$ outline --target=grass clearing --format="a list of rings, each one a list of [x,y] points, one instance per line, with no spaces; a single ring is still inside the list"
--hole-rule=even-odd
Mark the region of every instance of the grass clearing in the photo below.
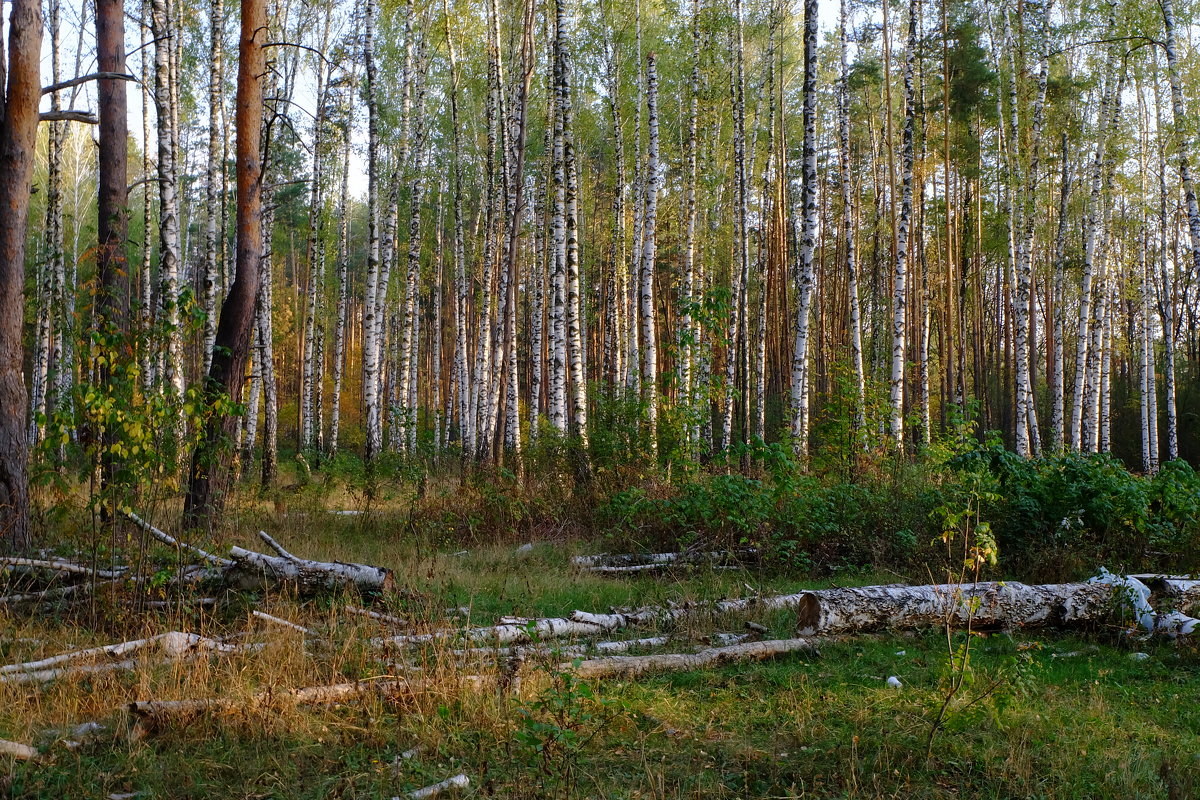
[[[710,797],[1113,798],[1200,796],[1200,656],[1192,643],[1126,641],[1114,635],[1079,636],[1049,633],[978,636],[973,644],[970,674],[926,757],[928,736],[952,670],[944,633],[870,635],[822,643],[820,655],[797,653],[768,662],[618,681],[579,682],[558,667],[565,659],[552,653],[529,659],[517,694],[475,689],[456,678],[462,671],[495,679],[504,662],[481,658],[458,665],[451,640],[409,654],[434,685],[416,694],[361,699],[327,707],[297,707],[286,702],[285,689],[370,678],[395,672],[400,658],[364,646],[370,637],[405,632],[340,609],[350,598],[298,602],[285,597],[229,596],[215,608],[139,613],[102,594],[82,616],[5,617],[0,649],[6,664],[172,629],[262,644],[263,650],[170,663],[148,658],[131,671],[62,678],[45,686],[0,684],[0,737],[49,745],[41,763],[9,763],[1,779],[6,796],[96,798],[135,790],[157,798],[389,798],[462,772],[472,779],[466,796],[658,798]],[[535,617],[589,610],[792,591],[822,583],[700,567],[655,577],[615,578],[578,573],[569,566],[571,554],[599,549],[568,540],[539,543],[523,554],[510,544],[472,547],[463,555],[404,534],[402,516],[331,517],[328,525],[255,511],[244,516],[305,556],[394,565],[401,591],[378,608],[409,619],[415,632],[468,622],[447,612],[466,606],[470,625],[491,625],[501,616]],[[123,707],[132,700],[228,697],[255,709],[250,713],[216,712],[136,738]],[[684,650],[718,631],[738,632],[746,619],[691,619],[668,650]],[[109,728],[73,751],[44,732],[96,720]],[[790,612],[755,613],[772,638],[793,635]],[[250,616],[254,607],[315,631],[313,640]],[[854,584],[892,582],[896,576],[856,574]],[[278,692],[280,701],[257,707],[251,697]],[[629,629],[611,638],[636,638],[653,634]],[[888,687],[887,677],[898,676],[902,689]]]

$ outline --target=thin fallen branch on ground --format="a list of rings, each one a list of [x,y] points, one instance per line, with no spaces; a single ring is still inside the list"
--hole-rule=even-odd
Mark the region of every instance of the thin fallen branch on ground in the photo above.
[[[112,570],[96,568],[60,559],[39,559],[15,557],[0,558],[0,567],[7,568],[18,568],[46,570],[71,574],[91,576],[108,579],[119,578],[127,572],[127,568],[120,568]]]
[[[112,580],[106,580],[97,582],[86,582],[34,592],[10,595],[0,597],[0,605],[15,605],[27,603],[38,603],[59,600],[79,594],[89,594],[99,587],[112,585],[118,581]]]
[[[652,671],[685,671],[744,661],[761,660],[801,650],[816,652],[814,644],[808,639],[797,638],[793,639],[753,642],[705,649],[695,653],[675,653],[634,656],[613,656],[583,661],[578,664],[568,663],[558,666],[560,670],[569,671],[583,678],[618,677],[632,678]]]
[[[438,783],[406,793],[404,796],[410,800],[426,800],[447,791],[454,789],[464,789],[469,787],[471,780],[464,774],[459,774]],[[398,796],[392,800],[401,800]]]
[[[222,567],[228,567],[233,564],[230,560],[219,557],[192,545],[182,542],[167,534],[140,517],[132,511],[125,511],[126,516],[153,536],[157,540],[171,547],[188,552],[204,560]]]
[[[360,608],[351,605],[347,605],[342,607],[345,612],[374,619],[387,624],[403,627],[409,624],[407,621],[401,618],[383,613]]]
[[[0,666],[0,683],[44,683],[70,673],[84,674],[137,668],[137,660],[124,657],[149,649],[155,649],[168,660],[177,660],[201,652],[231,653],[251,649],[255,646],[229,644],[193,633],[173,631],[141,639],[69,652],[35,661]],[[86,663],[101,658],[117,658],[123,660],[98,664]]]
[[[308,636],[314,635],[312,630],[300,625],[266,613],[258,610],[253,610],[252,615],[257,618],[301,633]]]
[[[271,690],[260,692],[244,700],[228,698],[209,698],[160,701],[156,700],[133,701],[126,709],[145,726],[155,727],[185,720],[206,712],[253,713],[267,707],[290,704],[297,706],[330,705],[369,695],[383,696],[415,693],[432,689],[445,689],[455,680],[474,689],[481,688],[489,684],[484,677],[472,675],[458,675],[450,679],[433,680],[425,679],[385,678],[314,687],[304,687],[279,691]]]

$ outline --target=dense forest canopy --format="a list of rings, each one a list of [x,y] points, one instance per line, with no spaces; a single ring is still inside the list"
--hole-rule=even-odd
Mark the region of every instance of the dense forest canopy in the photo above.
[[[698,464],[752,442],[786,442],[809,468],[863,453],[918,453],[941,433],[997,430],[1020,457],[1055,451],[1112,452],[1133,470],[1153,473],[1164,460],[1200,458],[1200,215],[1193,178],[1197,157],[1195,7],[1191,2],[872,3],[763,0],[269,1],[255,36],[237,33],[247,7],[181,0],[69,4],[47,0],[41,109],[24,266],[25,324],[21,339],[28,405],[6,398],[5,415],[23,421],[34,476],[100,473],[101,484],[177,489],[224,466],[274,483],[281,445],[315,469],[340,453],[429,463],[499,465],[521,473],[530,449],[568,443],[578,475],[607,458]],[[247,80],[258,86],[261,135],[245,127]],[[266,59],[264,72],[237,78],[247,53]],[[226,321],[237,299],[245,324]],[[242,168],[261,159],[260,180]]]

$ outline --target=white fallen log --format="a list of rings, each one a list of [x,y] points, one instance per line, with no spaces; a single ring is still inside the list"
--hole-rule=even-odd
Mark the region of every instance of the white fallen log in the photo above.
[[[469,643],[488,642],[494,645],[525,643],[536,640],[574,637],[594,637],[607,630],[591,623],[562,618],[539,618],[524,624],[503,624],[486,627],[436,630],[425,634],[412,634],[372,639],[371,646],[383,648],[399,648],[417,646],[447,641],[461,641]]]
[[[560,670],[569,671],[582,678],[620,677],[630,678],[654,671],[685,671],[744,661],[761,660],[801,650],[816,651],[813,642],[803,638],[745,643],[722,647],[707,648],[696,653],[678,653],[635,656],[613,656],[583,661],[578,664],[567,663],[559,666]]]
[[[35,661],[0,666],[0,683],[26,684],[31,683],[45,683],[68,674],[88,674],[135,669],[138,663],[136,659],[126,657],[152,648],[167,660],[176,660],[202,652],[231,653],[249,649],[256,646],[227,644],[198,634],[172,631],[142,639],[69,652]],[[99,658],[112,658],[120,660],[98,664],[86,663]]]
[[[1148,601],[1152,591],[1145,583],[1133,576],[1117,576],[1101,568],[1098,575],[1089,580],[1089,585],[1102,586],[1110,590],[1114,599],[1131,610],[1138,625],[1149,633],[1164,633],[1172,638],[1191,635],[1200,625],[1200,621],[1176,610],[1163,613],[1156,612]]]
[[[347,605],[342,607],[345,612],[370,618],[387,624],[404,627],[408,625],[408,622],[402,618],[366,609],[359,608],[351,605]]]
[[[9,595],[0,597],[0,605],[15,605],[27,603],[54,601],[80,594],[89,594],[97,587],[110,585],[116,582],[111,580],[96,582],[91,581],[34,592]]]
[[[252,613],[254,617],[301,633],[305,635],[314,635],[311,630],[303,626],[255,609]]]
[[[1200,603],[1200,580],[1184,576],[1172,576],[1152,574],[1144,574],[1127,576],[1140,580],[1154,590],[1179,601],[1183,604]]]
[[[1112,610],[1113,589],[1105,584],[1089,583],[1030,585],[1013,582],[982,582],[971,584],[837,588],[803,593],[797,606],[798,632],[802,635],[868,631],[886,628],[936,627],[949,623],[957,627],[970,623],[976,629],[1056,626],[1069,627],[1101,622]]]
[[[32,746],[17,742],[0,739],[0,755],[7,755],[19,760],[32,760],[39,757],[39,751]]]
[[[416,790],[409,792],[404,796],[412,800],[424,800],[435,796],[452,789],[464,789],[470,786],[469,778],[464,774],[459,774],[438,783]]]
[[[706,552],[684,552],[644,554],[605,554],[574,556],[571,560],[573,566],[593,571],[614,571],[633,568],[637,570],[652,569],[679,563],[696,563],[713,562],[736,558],[736,554],[722,551]]]
[[[470,783],[468,776],[464,774],[459,774],[438,783],[406,793],[404,796],[410,800],[425,800],[452,789],[464,789],[469,787]],[[401,800],[398,796],[392,800]]]
[[[207,712],[236,712],[251,713],[270,706],[291,704],[298,706],[330,705],[372,695],[391,695],[420,692],[432,689],[444,690],[451,682],[446,679],[435,680],[427,679],[387,678],[321,686],[262,691],[245,700],[235,700],[231,698],[213,698],[170,700],[144,700],[131,702],[126,708],[134,717],[151,724],[160,724],[192,717]],[[488,684],[486,678],[474,675],[460,675],[453,678],[461,684],[478,690]]]
[[[503,658],[518,655],[556,655],[566,657],[584,656],[593,653],[619,653],[632,649],[661,647],[669,643],[672,638],[665,636],[619,641],[604,641],[581,645],[564,647],[554,647],[549,645],[506,647],[483,647],[451,650],[451,655],[462,659],[479,658]]]
[[[140,517],[132,511],[126,511],[126,516],[161,542],[176,549],[188,551],[206,561],[224,567],[230,566],[232,562],[226,559],[214,555],[192,545],[182,542],[167,534]]]
[[[282,584],[293,585],[302,593],[326,591],[354,586],[363,591],[389,591],[395,586],[391,569],[353,563],[321,562],[299,558],[289,553],[267,534],[260,532],[260,537],[280,555],[272,556],[235,546],[230,549],[231,563],[225,570],[225,581],[242,589],[274,588]]]
[[[101,578],[119,578],[127,572],[127,568],[121,568],[113,570],[94,568],[85,565],[59,559],[39,559],[15,557],[0,558],[0,567],[7,568],[16,568],[39,569],[79,575],[94,576]]]

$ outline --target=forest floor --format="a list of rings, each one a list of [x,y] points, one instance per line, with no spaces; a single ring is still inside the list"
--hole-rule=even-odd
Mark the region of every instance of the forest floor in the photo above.
[[[177,629],[262,646],[258,650],[180,661],[140,658],[133,669],[62,677],[44,685],[0,683],[0,738],[40,744],[41,760],[0,764],[0,797],[101,798],[133,792],[140,798],[391,798],[461,773],[471,781],[457,796],[658,798],[707,797],[1102,798],[1200,798],[1200,656],[1195,644],[1134,640],[1106,631],[1083,635],[1037,632],[971,636],[968,660],[962,657],[967,634],[868,635],[821,642],[819,649],[755,663],[623,679],[578,681],[554,651],[529,657],[518,688],[498,691],[492,678],[505,672],[505,658],[455,657],[453,639],[390,656],[366,645],[371,638],[446,627],[495,624],[500,617],[569,616],[572,611],[782,593],[820,586],[895,582],[897,575],[842,574],[833,582],[763,576],[753,571],[698,568],[632,578],[589,575],[571,567],[570,555],[602,551],[605,545],[554,537],[522,549],[517,542],[461,549],[405,536],[403,516],[342,516],[312,510],[251,514],[240,530],[265,529],[300,556],[378,564],[394,568],[399,591],[371,608],[406,619],[406,628],[345,612],[358,598],[295,599],[230,593],[208,608],[191,604],[144,612],[101,593],[87,608],[32,616],[0,610],[0,652],[6,665]],[[407,668],[431,680],[420,691],[361,697],[336,705],[301,708],[287,702],[283,690],[385,676]],[[702,647],[720,633],[744,633],[747,619],[767,627],[764,639],[795,636],[793,612],[754,612],[734,618],[696,618],[670,632],[672,653]],[[132,700],[225,697],[250,711],[222,710],[157,727],[135,726],[126,708]],[[71,727],[94,720],[105,728],[69,749]],[[252,615],[254,609],[303,625],[307,635]],[[282,695],[280,702],[250,704],[267,689]],[[637,638],[655,634],[631,628],[606,638]],[[483,690],[461,676],[483,675]]]

